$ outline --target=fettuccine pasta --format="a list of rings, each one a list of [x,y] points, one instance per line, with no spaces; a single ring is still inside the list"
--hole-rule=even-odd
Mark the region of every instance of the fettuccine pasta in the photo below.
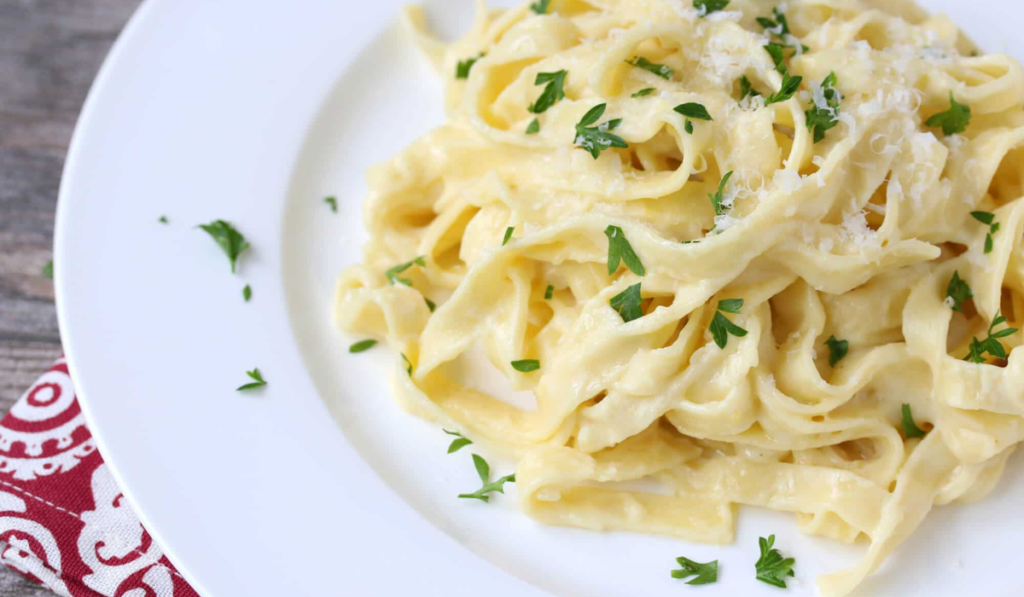
[[[340,329],[384,339],[396,353],[395,392],[404,408],[519,459],[515,484],[525,513],[548,524],[660,533],[709,544],[732,541],[737,503],[793,512],[802,531],[846,542],[866,539],[870,546],[860,565],[818,579],[825,597],[847,596],[937,505],[981,499],[994,487],[1024,430],[1024,352],[1018,322],[1024,312],[1024,79],[1019,63],[1003,55],[981,55],[947,18],[929,16],[911,3],[876,0],[734,0],[721,10],[683,0],[550,0],[499,12],[480,5],[470,34],[450,45],[432,38],[417,7],[405,12],[407,24],[445,81],[448,121],[369,173],[365,259],[338,280],[335,316]],[[466,383],[459,370],[477,351],[486,355],[512,389],[532,391],[536,405],[510,404]],[[660,487],[648,493],[622,483],[640,478]]]

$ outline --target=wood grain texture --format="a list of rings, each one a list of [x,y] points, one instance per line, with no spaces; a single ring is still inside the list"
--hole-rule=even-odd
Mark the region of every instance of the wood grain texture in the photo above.
[[[0,414],[5,413],[27,388],[62,352],[54,307],[52,282],[41,274],[42,267],[51,259],[53,219],[62,167],[75,122],[90,85],[103,59],[140,0],[0,0]],[[0,597],[41,597],[54,595],[6,568],[0,567]]]

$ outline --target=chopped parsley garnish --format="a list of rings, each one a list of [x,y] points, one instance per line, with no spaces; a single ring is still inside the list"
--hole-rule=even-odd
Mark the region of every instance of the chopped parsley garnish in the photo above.
[[[777,6],[773,10],[774,20],[766,17],[759,17],[755,20],[768,32],[782,42],[782,47],[793,47],[787,44],[796,39],[792,37],[785,14]],[[806,52],[810,49],[805,45],[801,44],[801,51]]]
[[[324,202],[329,205],[333,213],[337,213],[338,209],[337,202],[337,198],[334,196],[329,196],[324,198]]]
[[[674,111],[688,118],[699,120],[712,121],[713,119],[707,110],[705,106],[699,103],[691,103],[678,104],[674,109]]]
[[[517,371],[526,373],[540,369],[540,364],[539,360],[533,359],[528,359],[524,360],[511,361],[511,366]]]
[[[995,327],[1006,322],[1006,318],[998,311],[988,329],[988,337],[983,341],[979,341],[977,337],[973,337],[969,353],[964,360],[979,364],[987,363],[985,352],[995,358],[1005,359],[1007,355],[1005,348],[998,339],[1012,335],[1019,330],[1015,328],[1006,328],[997,332],[994,332]]]
[[[695,576],[685,584],[692,585],[698,585],[709,584],[717,582],[718,561],[716,560],[706,563],[699,563],[684,557],[675,558],[681,569],[670,571],[673,579],[684,579]]]
[[[452,441],[446,453],[451,454],[456,452],[467,445],[471,445],[473,442],[469,439],[465,437],[460,433],[447,430],[448,429],[443,429],[444,433],[456,437],[456,439]]]
[[[247,391],[259,388],[267,385],[267,382],[263,378],[258,368],[255,368],[251,371],[246,371],[246,374],[255,381],[237,387],[236,391]]]
[[[428,298],[424,297],[425,302],[430,312],[433,313],[436,309],[436,304]]]
[[[515,227],[509,226],[511,227],[507,227],[502,241],[502,246],[506,245],[512,237]]]
[[[825,138],[826,131],[838,125],[839,105],[844,96],[835,88],[837,81],[835,73],[831,72],[821,84],[821,90],[827,105],[819,106],[812,101],[812,106],[805,112],[808,130],[813,130],[815,143],[821,142]]]
[[[456,79],[467,79],[474,64],[486,55],[482,52],[477,56],[458,62],[456,70]]]
[[[54,265],[52,260],[50,260],[41,268],[41,272],[43,276],[47,278],[52,280],[54,275]]]
[[[162,215],[158,218],[158,222],[164,224],[168,224],[169,222],[168,218],[164,215]]]
[[[553,285],[548,285],[546,289],[545,294],[544,296],[545,300],[549,300],[553,297],[553,293],[554,289]]]
[[[625,289],[624,291],[610,299],[610,305],[620,316],[625,323],[638,319],[644,315],[642,308],[641,283],[637,283]]]
[[[546,85],[538,99],[528,107],[528,111],[535,114],[539,114],[544,112],[554,105],[559,100],[565,98],[564,86],[568,71],[564,70],[560,70],[555,72],[541,73],[536,74],[535,85]]]
[[[637,98],[646,96],[652,94],[655,90],[655,88],[645,88],[636,92],[631,95],[632,98]]]
[[[202,230],[206,231],[221,248],[228,257],[230,261],[232,273],[235,273],[237,261],[240,255],[250,247],[249,243],[243,237],[231,224],[223,220],[216,220],[211,223],[199,226]]]
[[[849,342],[846,340],[837,340],[833,334],[826,342],[830,354],[829,357],[829,363],[831,367],[833,367],[848,354],[849,346]]]
[[[741,101],[749,96],[752,97],[760,96],[761,94],[753,88],[752,84],[748,78],[745,75],[740,78],[740,96],[739,100]]]
[[[385,275],[392,284],[396,283],[400,283],[407,286],[412,286],[412,280],[398,276],[414,265],[418,265],[422,267],[426,267],[425,256],[420,256],[410,261],[396,266],[395,266],[385,271]]]
[[[590,152],[593,158],[597,159],[601,152],[611,147],[628,148],[628,144],[620,137],[609,132],[615,129],[622,122],[622,118],[610,120],[597,126],[593,126],[605,112],[606,104],[602,103],[590,109],[576,126],[574,144],[579,147]]]
[[[551,0],[539,0],[530,5],[531,10],[537,14],[543,15],[547,13],[549,5]]]
[[[374,346],[379,342],[374,339],[369,339],[361,341],[355,343],[350,346],[348,352],[352,354],[360,353],[368,350]]]
[[[251,286],[247,284],[243,289],[242,294],[245,302],[250,302],[252,295],[252,291]]]
[[[744,302],[744,299],[726,299],[719,302],[710,326],[710,331],[714,341],[721,349],[725,348],[730,334],[737,337],[747,336],[748,331],[735,324],[722,313],[725,312],[739,314]]]
[[[716,215],[724,215],[730,208],[722,203],[723,199],[723,193],[728,181],[734,172],[730,170],[721,180],[717,192],[713,194],[709,193],[708,196],[711,201],[713,207]]]
[[[643,57],[639,56],[635,56],[632,60],[627,60],[626,63],[650,72],[664,79],[669,80],[674,75],[674,71],[670,66],[659,64],[654,63]]]
[[[708,121],[714,120],[702,104],[696,103],[686,103],[675,106],[674,111],[686,117],[685,130],[688,134],[693,134],[693,125],[689,118]]]
[[[958,271],[955,271],[947,287],[947,291],[946,304],[956,311],[963,313],[962,306],[963,301],[973,298],[973,292],[967,283],[959,277]]]
[[[930,127],[941,127],[946,136],[964,132],[969,124],[971,117],[971,110],[969,106],[964,105],[957,103],[951,90],[950,95],[951,108],[949,110],[935,114],[928,119],[925,124]]]
[[[916,425],[913,419],[910,404],[903,403],[902,406],[901,425],[903,430],[904,436],[908,439],[923,437],[927,433]]]
[[[529,124],[525,132],[529,135],[537,134],[540,130],[540,125],[538,119],[534,118]]]
[[[700,16],[703,17],[711,13],[724,10],[731,0],[694,0],[693,5],[700,12]]]
[[[624,262],[627,267],[635,274],[641,276],[645,276],[645,269],[641,261],[626,238],[621,228],[609,225],[604,232],[607,237],[609,242],[608,255],[608,274],[612,276],[619,267],[620,261]]]
[[[404,363],[405,363],[406,367],[407,374],[411,376],[413,371],[413,366],[411,362],[408,358],[404,353],[400,353]]]
[[[763,47],[771,56],[775,65],[775,70],[783,75],[782,83],[779,91],[771,94],[765,100],[765,105],[769,105],[790,99],[798,89],[802,81],[802,76],[791,76],[785,64],[784,50],[786,46],[773,43],[769,43]]]
[[[784,558],[778,550],[773,548],[776,536],[770,535],[769,539],[759,538],[760,557],[755,566],[757,580],[781,588],[786,588],[785,576],[795,577],[793,569],[795,558]]]
[[[483,486],[475,492],[467,494],[460,494],[458,498],[477,499],[485,502],[489,502],[489,496],[486,494],[494,492],[504,493],[504,484],[510,482],[515,483],[515,474],[504,476],[490,483],[490,468],[485,459],[476,454],[472,455],[476,470],[483,484]]]
[[[998,232],[1000,228],[1000,223],[994,222],[995,214],[990,212],[980,211],[975,211],[970,213],[970,215],[980,222],[990,226],[990,229],[986,236],[984,248],[984,254],[990,254],[994,247],[994,234]]]

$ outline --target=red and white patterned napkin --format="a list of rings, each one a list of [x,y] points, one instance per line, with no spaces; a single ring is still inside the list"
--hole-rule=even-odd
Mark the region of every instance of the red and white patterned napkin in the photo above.
[[[178,573],[132,511],[97,450],[78,403],[65,361],[61,359],[24,394],[0,423],[0,540],[8,545],[0,554],[0,562],[65,597],[199,597]]]

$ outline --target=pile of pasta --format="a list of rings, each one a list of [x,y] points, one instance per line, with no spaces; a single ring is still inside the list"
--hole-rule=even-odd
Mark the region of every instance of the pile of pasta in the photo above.
[[[930,16],[911,3],[874,0],[733,1],[714,13],[680,0],[553,0],[501,11],[481,6],[467,36],[449,45],[430,36],[419,8],[404,13],[419,43],[445,80],[447,121],[371,172],[364,217],[370,233],[363,263],[340,274],[334,316],[341,329],[386,340],[397,356],[393,390],[406,409],[518,459],[516,486],[523,511],[546,524],[667,534],[698,542],[725,543],[733,539],[737,503],[791,511],[803,532],[848,542],[866,538],[871,545],[859,566],[820,577],[819,590],[828,597],[847,595],[938,505],[977,500],[993,489],[1024,430],[1024,354],[1020,321],[1024,317],[1024,78],[1016,60],[979,52],[947,18]],[[460,362],[481,350],[513,389],[533,392],[535,407],[515,406],[471,386],[460,377]],[[589,151],[578,125],[600,103],[606,106],[596,127],[625,141]],[[640,274],[623,264],[609,274],[610,227],[617,227],[642,265]],[[642,317],[627,318],[613,300],[639,283]],[[808,126],[809,109],[824,106],[833,116],[822,139]],[[934,117],[952,108],[967,109],[970,122],[946,131]],[[540,111],[546,81],[565,70],[563,95]],[[709,329],[718,315],[746,333],[716,343]],[[799,89],[784,101],[765,101],[795,75],[802,77]],[[661,490],[641,493],[619,482],[652,479]],[[709,119],[694,118],[674,109],[686,103],[703,105]],[[522,373],[512,362],[535,359],[540,369]],[[772,42],[786,50],[781,65],[765,47]],[[922,434],[905,432],[904,409]],[[829,341],[845,343],[839,360]],[[742,308],[718,309],[739,298]]]

